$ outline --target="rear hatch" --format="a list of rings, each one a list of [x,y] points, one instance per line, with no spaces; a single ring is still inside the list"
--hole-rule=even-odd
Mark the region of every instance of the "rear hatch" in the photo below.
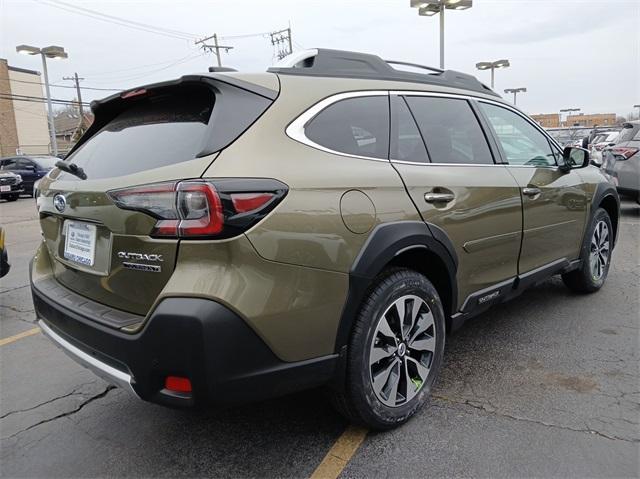
[[[271,105],[278,91],[223,75],[184,77],[176,81],[153,85],[121,94],[93,104],[95,122],[66,158],[66,172],[55,168],[41,181],[38,203],[42,232],[51,258],[54,275],[59,282],[76,293],[110,307],[140,315],[146,314],[174,270],[179,241],[175,236],[158,234],[164,201],[171,201],[166,189],[182,180],[199,178],[221,150],[241,135]],[[146,184],[146,196],[128,194],[139,190]],[[153,198],[154,206],[145,204]]]

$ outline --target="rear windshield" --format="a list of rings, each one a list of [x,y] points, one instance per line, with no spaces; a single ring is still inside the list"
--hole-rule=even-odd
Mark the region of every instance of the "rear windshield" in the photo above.
[[[620,143],[628,141],[635,139],[640,141],[640,125],[634,125],[631,127],[624,127],[617,138],[615,143]]]
[[[69,157],[70,161],[83,168],[89,179],[95,179],[125,175],[194,159],[202,150],[208,123],[214,106],[215,94],[205,87],[189,87],[191,88],[174,89],[165,94],[151,95],[139,99],[131,98],[132,106],[120,113]]]

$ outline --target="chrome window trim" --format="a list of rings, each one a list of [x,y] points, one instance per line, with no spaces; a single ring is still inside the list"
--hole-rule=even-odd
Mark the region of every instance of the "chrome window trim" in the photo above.
[[[372,157],[349,154],[328,148],[317,143],[308,138],[305,133],[305,128],[310,121],[320,112],[333,104],[346,99],[361,97],[378,96],[388,96],[389,92],[385,90],[359,90],[334,94],[319,101],[299,115],[294,121],[289,124],[285,130],[286,135],[302,144],[333,154],[346,157],[362,159],[388,163],[389,159],[384,159]]]

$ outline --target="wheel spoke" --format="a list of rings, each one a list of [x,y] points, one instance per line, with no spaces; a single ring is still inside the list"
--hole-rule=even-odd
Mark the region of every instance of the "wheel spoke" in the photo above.
[[[374,345],[371,350],[369,364],[371,365],[375,364],[379,362],[383,359],[390,357],[397,351],[397,347],[389,345]]]
[[[402,338],[404,329],[406,310],[406,297],[401,297],[403,298],[398,299],[394,304],[398,317],[399,321],[399,329],[398,333],[399,338]]]
[[[408,369],[408,361],[404,361],[403,367],[405,378],[405,383],[406,391],[405,396],[407,402],[411,400],[418,392],[420,390],[421,384],[418,386],[413,382]]]
[[[410,362],[414,365],[415,365],[416,372],[423,384],[425,382],[428,376],[429,370],[430,369],[426,367],[420,362],[411,357],[408,356],[406,359],[408,363]]]
[[[409,340],[409,344],[411,344],[415,341],[418,336],[425,332],[434,325],[434,319],[431,311],[427,311],[429,312],[423,313],[417,322],[417,327]]]
[[[393,339],[397,346],[397,341],[396,334],[392,330],[385,316],[380,319],[380,321],[377,328],[377,332],[388,338]]]
[[[377,373],[373,378],[373,387],[376,394],[381,395],[385,386],[389,382],[390,376],[393,370],[397,365],[398,361],[394,359],[388,366]]]
[[[433,352],[435,351],[436,343],[435,337],[426,337],[426,338],[415,340],[409,343],[409,348],[415,350]]]
[[[397,362],[395,367],[393,368],[389,378],[390,388],[387,398],[392,405],[395,405],[397,402],[398,391],[400,380],[402,366],[403,366],[401,362]]]

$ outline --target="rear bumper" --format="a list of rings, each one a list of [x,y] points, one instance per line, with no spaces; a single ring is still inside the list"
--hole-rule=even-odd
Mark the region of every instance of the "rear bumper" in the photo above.
[[[109,382],[129,390],[142,399],[170,406],[189,406],[200,404],[228,405],[263,399],[317,386],[327,382],[333,377],[339,356],[333,355],[292,363],[282,362],[244,321],[228,308],[214,301],[200,298],[166,298],[155,309],[141,331],[135,334],[129,334],[95,320],[84,311],[98,309],[98,304],[91,308],[70,308],[62,304],[58,296],[48,296],[40,280],[30,284],[36,313],[45,334],[75,360]],[[164,388],[164,380],[169,375],[187,377],[191,380],[193,393],[175,393]]]

